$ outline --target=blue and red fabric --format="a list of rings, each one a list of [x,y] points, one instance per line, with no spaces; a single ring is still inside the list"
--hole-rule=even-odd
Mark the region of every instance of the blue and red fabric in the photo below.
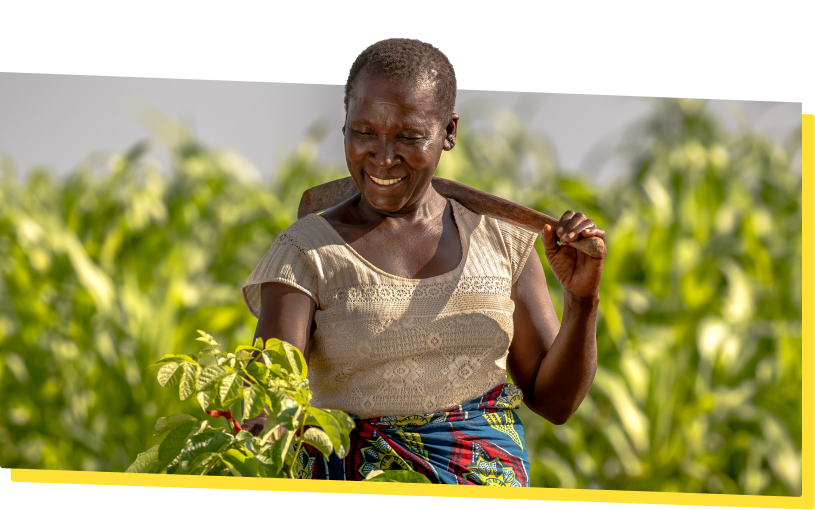
[[[515,411],[521,404],[522,394],[519,388],[509,383],[495,387],[484,395],[451,409],[437,413],[407,416],[395,416],[361,420],[355,417],[356,427],[352,430],[350,451],[344,460],[332,455],[327,459],[316,449],[307,444],[300,454],[301,478],[326,479],[363,480],[370,471],[403,469],[415,471],[424,475],[434,483],[469,485],[529,486],[529,464],[521,422]]]

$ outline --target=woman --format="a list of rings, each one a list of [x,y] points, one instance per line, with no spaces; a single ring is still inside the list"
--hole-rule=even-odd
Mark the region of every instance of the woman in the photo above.
[[[459,116],[453,113],[456,85],[452,65],[438,49],[415,40],[391,39],[371,45],[354,61],[346,87],[345,151],[348,169],[361,193],[319,216],[310,214],[280,234],[243,287],[246,304],[259,320],[255,337],[283,339],[301,349],[309,363],[314,406],[342,410],[357,417],[350,452],[344,460],[324,458],[312,448],[303,460],[305,478],[360,479],[374,469],[412,469],[439,483],[529,486],[528,463],[522,428],[515,411],[522,401],[533,411],[556,424],[563,424],[576,410],[590,388],[596,369],[596,317],[603,260],[588,257],[568,245],[581,237],[605,237],[605,233],[583,214],[568,211],[554,229],[547,227],[542,234],[547,258],[564,291],[563,321],[560,325],[549,295],[541,262],[532,247],[538,233],[476,214],[436,193],[430,182],[443,152],[454,149]],[[507,369],[515,385],[505,384]]]

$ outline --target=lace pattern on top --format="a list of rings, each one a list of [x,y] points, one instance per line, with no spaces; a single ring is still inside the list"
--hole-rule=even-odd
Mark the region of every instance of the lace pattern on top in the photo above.
[[[401,278],[374,268],[349,247],[325,220],[313,214],[301,219],[279,235],[243,287],[245,302],[256,317],[260,308],[260,283],[275,281],[294,286],[311,296],[319,306],[315,314],[316,329],[310,340],[309,376],[315,406],[344,410],[363,418],[430,413],[453,407],[481,395],[506,381],[506,359],[513,334],[511,289],[533,247],[537,232],[476,214],[451,200],[462,242],[463,262],[457,269],[439,276],[420,280]]]

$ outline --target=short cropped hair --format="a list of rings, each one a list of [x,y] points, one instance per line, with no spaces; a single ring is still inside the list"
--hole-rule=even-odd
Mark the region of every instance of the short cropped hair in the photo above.
[[[344,102],[346,114],[348,110],[348,101],[356,80],[363,71],[373,76],[380,76],[408,84],[417,84],[428,80],[434,86],[434,105],[441,118],[442,122],[446,123],[454,113],[457,85],[453,66],[442,52],[430,44],[413,39],[392,38],[380,41],[366,48],[356,59],[351,67],[346,85]]]

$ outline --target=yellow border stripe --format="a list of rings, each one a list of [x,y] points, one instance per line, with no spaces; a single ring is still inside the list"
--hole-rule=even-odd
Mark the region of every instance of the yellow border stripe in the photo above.
[[[809,508],[801,498],[793,497],[671,493],[625,491],[467,486],[424,484],[376,483],[367,482],[216,477],[207,477],[184,475],[171,475],[29,470],[13,469],[10,474],[12,482],[23,482],[137,486],[148,487],[178,487],[189,488],[333,493],[480,498],[554,500],[563,501],[644,503],[781,508]]]
[[[802,400],[802,500],[806,502],[808,508],[815,508],[815,451],[813,447],[813,437],[815,433],[815,319],[813,313],[815,309],[815,184],[812,179],[815,175],[815,115],[802,115],[802,245],[802,277],[803,281],[802,320],[802,350],[803,364],[802,371],[803,377]]]

